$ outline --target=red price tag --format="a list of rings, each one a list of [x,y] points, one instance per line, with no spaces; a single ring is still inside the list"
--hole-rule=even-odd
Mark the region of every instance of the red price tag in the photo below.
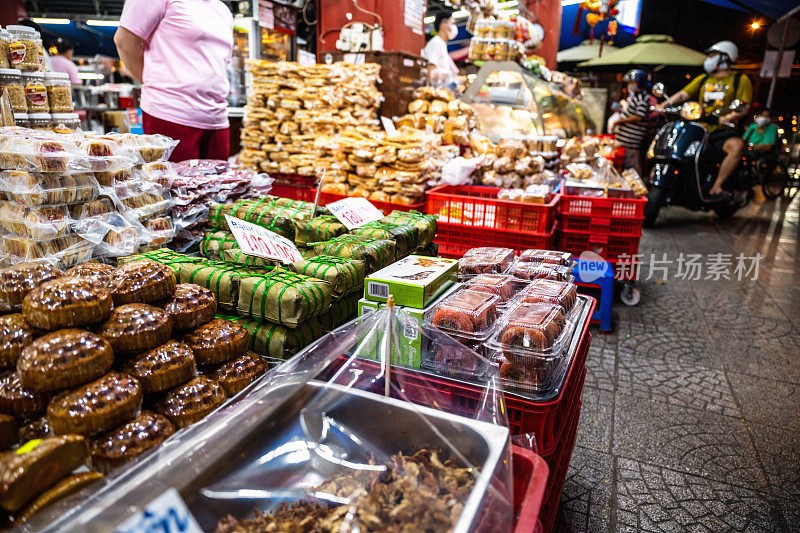
[[[349,230],[354,229],[370,222],[383,219],[385,215],[365,198],[357,197],[359,198],[347,198],[328,204],[327,207],[336,218]]]
[[[258,225],[225,215],[227,221],[237,243],[245,254],[271,259],[275,259],[288,264],[302,259],[302,255],[292,242],[281,236]]]

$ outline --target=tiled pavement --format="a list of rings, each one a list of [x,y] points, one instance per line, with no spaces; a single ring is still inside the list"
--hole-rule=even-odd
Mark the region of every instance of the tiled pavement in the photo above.
[[[594,339],[587,362],[588,369],[578,435],[554,530],[560,532],[662,532],[697,531],[800,532],[800,238],[798,234],[799,198],[754,204],[727,221],[673,207],[663,212],[658,228],[646,230],[639,249],[643,255],[642,279],[650,275],[650,253],[670,261],[666,283],[654,281],[663,274],[656,270],[652,280],[641,279],[642,302],[631,309],[615,302],[615,332],[605,336],[593,328]],[[676,278],[679,254],[708,254],[733,254],[732,280],[688,280]],[[762,255],[757,279],[735,280],[734,269],[737,254]]]

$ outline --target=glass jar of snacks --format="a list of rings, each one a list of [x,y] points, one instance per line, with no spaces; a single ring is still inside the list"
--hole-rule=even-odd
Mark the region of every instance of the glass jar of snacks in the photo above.
[[[35,30],[26,26],[11,25],[6,28],[9,34],[9,57],[11,66],[22,71],[30,72],[39,70],[41,65],[39,56],[41,44],[41,39],[39,33]]]
[[[29,121],[27,113],[14,113],[14,121],[16,126],[21,127],[25,127],[25,128],[29,127]]]
[[[52,130],[52,121],[50,113],[30,113],[28,117],[30,124],[30,129],[47,130]]]
[[[55,113],[51,115],[51,122],[53,131],[57,133],[70,133],[80,128],[80,118],[78,113]]]
[[[468,56],[469,59],[474,61],[486,59],[487,46],[489,41],[484,38],[478,38],[476,37],[471,40],[470,45]]]
[[[479,19],[475,25],[474,38],[491,38],[493,35],[493,29],[494,21],[489,19]]]
[[[12,109],[14,113],[27,113],[27,106],[25,93],[25,89],[23,84],[21,71],[14,69],[0,69],[0,94],[5,88],[8,92]]]
[[[496,22],[496,29],[494,32],[495,37],[503,39],[514,39],[516,31],[516,24],[513,22],[505,20],[501,20]]]
[[[72,113],[73,107],[71,85],[68,74],[60,72],[50,72],[45,74],[45,84],[49,106],[52,113]]]
[[[45,84],[45,77],[44,73],[38,72],[27,72],[22,74],[23,81],[25,85],[25,93],[28,110],[29,113],[50,113],[47,95],[47,90]]]
[[[7,31],[3,29],[0,29],[0,68],[5,69],[10,68],[10,61],[8,53],[8,46],[9,36]]]

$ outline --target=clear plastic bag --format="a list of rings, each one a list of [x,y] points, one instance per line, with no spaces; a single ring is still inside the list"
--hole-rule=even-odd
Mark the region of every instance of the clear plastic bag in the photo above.
[[[62,173],[70,171],[85,171],[91,169],[86,154],[81,151],[76,143],[74,134],[66,135],[40,130],[12,127],[0,127],[0,169],[9,170],[22,170],[34,172],[49,172]]]
[[[46,206],[30,207],[14,202],[6,201],[0,203],[0,224],[6,232],[16,236],[29,237],[36,240],[47,240],[63,236],[68,232],[71,222],[66,206]]]
[[[64,236],[45,241],[24,237],[6,236],[0,239],[0,252],[4,255],[4,259],[9,265],[34,260],[43,260],[65,269],[86,261],[92,257],[93,247],[91,243],[74,234]]]
[[[5,194],[6,199],[32,207],[45,205],[72,204],[90,201],[98,197],[99,185],[92,175],[87,173],[61,174],[32,173],[25,171],[0,171],[0,192]]]
[[[570,267],[573,267],[573,255],[568,252],[563,252],[552,250],[529,249],[521,252],[518,258],[518,262],[526,262],[559,265]]]
[[[574,277],[571,274],[571,267],[542,263],[538,263],[519,261],[515,261],[508,270],[508,273],[520,279],[526,280],[543,279],[549,279],[559,281],[573,281]]]
[[[74,224],[74,231],[87,241],[93,244],[95,248],[95,256],[100,257],[120,257],[135,254],[138,244],[146,242],[145,229],[139,222],[129,220],[116,211],[110,212],[84,218]]]

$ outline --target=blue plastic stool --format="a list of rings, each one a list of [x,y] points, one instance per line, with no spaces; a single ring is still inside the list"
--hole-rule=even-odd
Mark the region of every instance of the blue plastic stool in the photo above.
[[[599,288],[600,292],[599,303],[591,318],[592,322],[599,322],[601,332],[608,333],[612,330],[612,313],[614,286],[614,270],[611,264],[604,261],[588,261],[577,259],[573,272],[575,283],[579,288],[579,292],[584,293],[580,288],[585,287]],[[580,278],[583,272],[584,279]]]

